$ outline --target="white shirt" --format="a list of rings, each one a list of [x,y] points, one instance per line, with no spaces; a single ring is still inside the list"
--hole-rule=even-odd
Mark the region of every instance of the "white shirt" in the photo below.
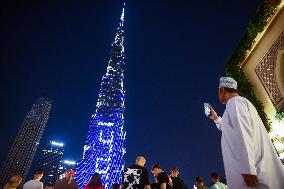
[[[281,163],[269,136],[255,108],[249,100],[239,96],[237,96],[230,99],[227,103],[225,111],[222,118],[218,118],[215,122],[217,126],[222,132],[222,143],[221,141],[223,159],[227,181],[228,187],[230,189],[247,189],[243,179],[242,174],[257,175],[259,182],[257,189],[284,189],[284,168]]]
[[[43,183],[39,181],[35,180],[31,180],[27,182],[26,182],[23,187],[23,189],[43,189]]]

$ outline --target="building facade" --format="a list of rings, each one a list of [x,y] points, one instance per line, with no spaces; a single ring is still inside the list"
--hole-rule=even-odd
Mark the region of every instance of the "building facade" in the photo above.
[[[41,181],[42,181],[44,185],[53,185],[57,179],[58,179],[60,174],[59,172],[60,162],[62,158],[64,150],[64,144],[59,142],[51,141],[50,141],[42,151],[38,167],[39,170],[43,170],[44,174],[44,175]]]
[[[273,16],[269,18],[268,22],[263,31],[258,34],[251,50],[247,54],[244,60],[241,64],[241,68],[253,86],[254,92],[258,100],[262,103],[265,112],[271,124],[271,132],[269,133],[271,137],[275,147],[279,153],[280,159],[284,159],[284,145],[282,140],[284,137],[284,120],[276,120],[276,113],[284,110],[284,1],[281,1],[277,7]]]
[[[88,183],[93,173],[97,172],[101,174],[102,180],[104,185],[107,189],[111,188],[111,185],[115,183],[121,183],[122,176],[122,172],[124,168],[124,154],[126,153],[125,146],[125,138],[126,134],[124,128],[125,93],[123,84],[125,60],[124,49],[124,8],[123,8],[120,21],[112,47],[110,60],[109,60],[106,73],[102,79],[100,90],[95,113],[92,115],[86,142],[84,147],[83,158],[77,165],[75,178],[81,189],[82,187]]]
[[[48,120],[51,107],[51,100],[44,98],[40,98],[33,104],[31,110],[28,112],[22,125],[16,136],[15,140],[4,162],[0,171],[0,187],[4,185],[8,181],[11,176],[15,175],[19,175],[23,177],[24,181],[26,177],[30,168],[38,147],[40,141]]]

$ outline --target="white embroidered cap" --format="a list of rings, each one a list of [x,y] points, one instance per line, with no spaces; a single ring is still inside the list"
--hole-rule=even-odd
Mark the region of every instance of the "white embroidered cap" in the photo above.
[[[220,78],[219,88],[225,87],[228,88],[236,89],[237,91],[237,83],[233,78],[229,77],[224,77]]]

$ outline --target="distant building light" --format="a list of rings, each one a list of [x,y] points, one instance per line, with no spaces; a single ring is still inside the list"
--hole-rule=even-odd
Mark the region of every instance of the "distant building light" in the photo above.
[[[65,160],[62,162],[65,164],[71,165],[75,165],[77,163],[75,161]]]
[[[51,144],[55,146],[63,147],[65,145],[63,143],[55,142],[56,141],[51,141]]]

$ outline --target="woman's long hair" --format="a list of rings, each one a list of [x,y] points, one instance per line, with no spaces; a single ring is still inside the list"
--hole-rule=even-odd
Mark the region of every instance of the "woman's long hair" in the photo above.
[[[101,177],[99,173],[94,173],[91,178],[90,183],[89,181],[88,187],[92,188],[97,187],[98,187],[102,186],[102,182]]]
[[[9,183],[6,183],[3,189],[6,189],[15,188],[15,185],[19,185],[21,183],[22,179],[22,177],[18,175],[14,175],[16,176],[11,177],[9,181],[7,182]]]

